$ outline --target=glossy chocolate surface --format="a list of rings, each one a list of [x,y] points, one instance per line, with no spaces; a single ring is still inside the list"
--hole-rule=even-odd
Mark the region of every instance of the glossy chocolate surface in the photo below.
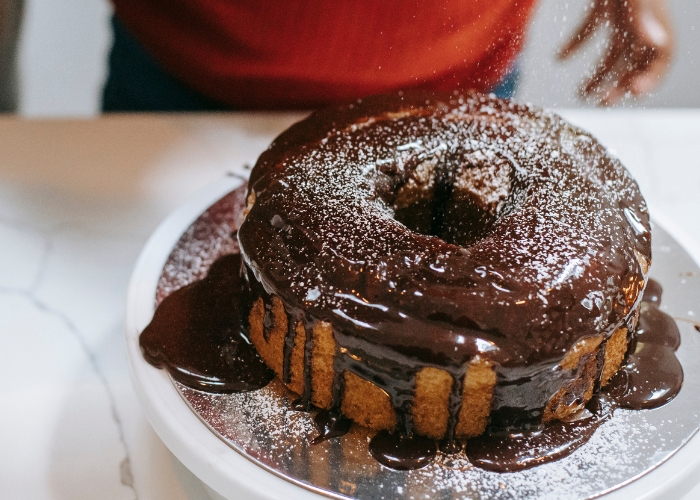
[[[663,289],[660,283],[655,280],[650,278],[647,282],[643,295],[643,300],[660,306]]]
[[[556,460],[568,455],[583,445],[590,439],[597,428],[611,416],[611,409],[602,407],[599,413],[593,414],[572,422],[553,422],[538,430],[502,435],[483,435],[468,441],[466,453],[471,463],[477,467],[497,472],[513,472]]]
[[[681,389],[684,377],[682,367],[674,352],[680,347],[680,332],[674,319],[659,309],[661,302],[661,285],[650,279],[652,293],[645,293],[640,312],[640,319],[636,335],[629,348],[628,358],[624,367],[616,376],[618,385],[626,384],[627,390],[616,402],[622,407],[632,409],[648,409],[658,407],[672,400]]]
[[[319,434],[313,439],[312,443],[317,444],[326,440],[342,436],[346,434],[351,429],[352,421],[342,415],[339,411],[325,409],[317,412],[313,419],[314,424]]]
[[[437,451],[436,443],[430,439],[416,435],[407,436],[398,432],[391,433],[386,431],[379,431],[372,439],[369,444],[369,452],[378,462],[387,467],[398,470],[409,470],[421,468],[432,462],[436,455]]]
[[[245,190],[245,185],[224,197],[206,211],[190,226],[172,251],[164,267],[158,286],[155,299],[157,307],[153,319],[141,334],[139,339],[143,355],[150,364],[167,369],[174,379],[190,387],[213,392],[237,392],[254,390],[266,385],[275,375],[263,363],[252,345],[242,336],[240,302],[243,289],[241,282],[241,260],[236,239],[238,227],[242,221]]]
[[[240,279],[241,261],[239,253],[219,258],[212,266],[205,278],[177,290],[165,298],[158,307],[153,319],[140,335],[139,341],[145,359],[154,366],[166,368],[174,379],[188,386],[202,390],[223,393],[255,390],[265,386],[274,378],[274,373],[263,363],[253,345],[243,336],[239,311],[240,297],[242,289]]]
[[[547,112],[482,96],[450,97],[406,94],[377,98],[313,114],[278,137],[259,160],[251,174],[250,189],[256,200],[238,234],[245,260],[263,286],[287,304],[333,324],[338,342],[348,349],[370,351],[383,358],[389,351],[427,365],[459,366],[478,354],[510,367],[560,359],[578,338],[597,333],[609,334],[625,322],[643,288],[645,279],[635,251],[650,261],[650,234],[646,205],[629,173],[589,135]],[[432,167],[433,174],[424,184],[431,190],[428,226],[419,220],[426,214],[417,206],[412,217],[397,221],[396,194]],[[467,220],[455,233],[444,226],[449,217]]]

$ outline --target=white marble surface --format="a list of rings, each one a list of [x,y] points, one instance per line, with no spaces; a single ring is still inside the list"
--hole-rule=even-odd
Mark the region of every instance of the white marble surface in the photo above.
[[[147,423],[132,389],[127,370],[123,340],[123,318],[126,287],[133,264],[148,236],[168,213],[194,193],[229,171],[244,172],[277,133],[301,116],[290,114],[230,114],[226,115],[114,116],[92,120],[30,121],[0,117],[0,499],[207,499],[211,495],[167,450]],[[653,210],[686,235],[683,243],[700,258],[700,111],[564,111],[565,116],[593,133],[617,153],[636,178]],[[700,485],[685,498],[700,498]]]

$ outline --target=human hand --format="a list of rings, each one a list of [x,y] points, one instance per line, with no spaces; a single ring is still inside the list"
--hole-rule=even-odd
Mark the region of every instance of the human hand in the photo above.
[[[647,93],[656,87],[668,70],[673,55],[674,39],[666,0],[592,0],[586,19],[557,55],[560,60],[567,59],[578,50],[594,33],[600,27],[609,27],[611,31],[606,54],[590,77],[579,87],[579,95],[583,98],[593,99],[602,105],[614,104],[628,94],[635,96]]]

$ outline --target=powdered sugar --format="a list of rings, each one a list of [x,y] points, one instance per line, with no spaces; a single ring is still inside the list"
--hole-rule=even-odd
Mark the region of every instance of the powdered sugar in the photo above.
[[[337,330],[362,337],[373,345],[399,345],[406,342],[405,335],[392,336],[385,325],[401,323],[400,314],[423,326],[440,317],[450,331],[461,331],[466,322],[499,347],[484,355],[503,365],[549,361],[556,362],[580,337],[596,334],[609,335],[626,321],[639,294],[620,295],[628,281],[644,282],[644,273],[635,253],[650,256],[647,208],[632,177],[592,137],[547,111],[471,94],[444,101],[392,96],[316,114],[279,137],[254,168],[251,187],[257,199],[241,228],[240,239],[244,256],[266,287],[292,306],[309,312],[312,317],[331,322]],[[443,363],[459,366],[477,352],[473,330],[463,332],[471,341],[455,346],[449,338],[436,337],[430,347],[442,347]],[[579,302],[595,291],[607,299],[584,308]],[[386,305],[384,315],[360,303]],[[428,365],[436,361],[433,355],[420,359]],[[315,299],[307,301],[311,289]]]

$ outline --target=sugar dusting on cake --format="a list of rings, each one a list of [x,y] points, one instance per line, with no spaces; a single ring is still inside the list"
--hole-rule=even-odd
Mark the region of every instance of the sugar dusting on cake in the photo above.
[[[436,102],[408,113],[389,112],[369,119],[340,119],[312,141],[280,138],[263,156],[255,170],[265,172],[252,180],[252,190],[261,194],[240,231],[245,259],[263,283],[289,303],[309,311],[315,317],[331,321],[339,330],[362,331],[361,336],[373,344],[399,343],[385,327],[406,316],[421,322],[440,316],[454,330],[463,318],[498,347],[484,354],[500,363],[528,363],[559,358],[579,337],[599,332],[608,335],[625,322],[643,285],[645,274],[633,250],[650,258],[647,208],[632,177],[590,135],[570,125],[552,113],[494,99],[469,96],[448,104]],[[413,183],[418,193],[437,190],[443,170],[452,172],[447,187],[484,206],[484,223],[477,221],[461,233],[435,234],[410,230],[397,219],[396,191]],[[468,341],[440,352],[458,366],[480,350]],[[630,224],[627,209],[640,224]],[[637,287],[626,296],[618,290]],[[492,331],[506,342],[488,337]],[[255,247],[256,240],[271,243]],[[319,130],[326,118],[319,115]]]

